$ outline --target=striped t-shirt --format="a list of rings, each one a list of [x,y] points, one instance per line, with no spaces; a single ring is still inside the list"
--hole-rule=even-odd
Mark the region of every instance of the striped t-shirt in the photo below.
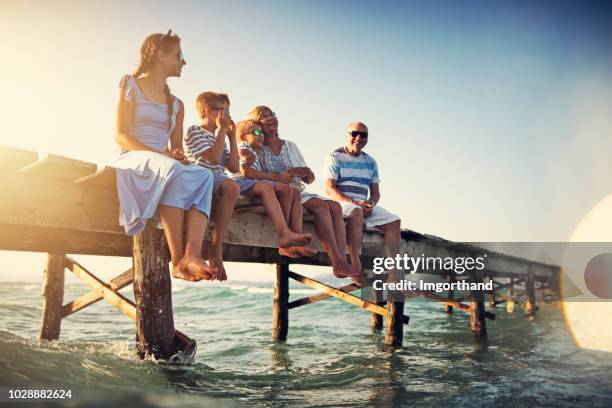
[[[263,170],[261,164],[257,155],[253,148],[247,142],[243,141],[238,146],[238,150],[247,150],[253,154],[254,158],[253,162],[250,165],[251,168],[257,171],[262,172]],[[240,163],[241,165],[245,164],[245,161],[241,158]]]
[[[375,160],[367,153],[363,152],[358,156],[353,156],[345,152],[344,148],[339,148],[333,152],[327,157],[324,170],[326,178],[332,179],[336,180],[336,188],[345,195],[354,199],[364,200],[368,199],[370,186],[371,184],[380,182],[377,164]]]
[[[229,149],[226,142],[224,145],[224,151],[220,159],[218,164],[212,164],[203,159],[201,155],[211,149],[216,139],[215,135],[202,127],[197,125],[189,127],[189,128],[187,133],[183,140],[183,147],[186,158],[191,162],[199,165],[219,174],[225,174],[225,163],[229,155]]]

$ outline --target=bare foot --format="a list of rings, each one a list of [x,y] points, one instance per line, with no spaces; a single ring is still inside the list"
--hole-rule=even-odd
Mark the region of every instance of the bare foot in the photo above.
[[[188,281],[195,282],[202,280],[202,279],[189,273],[184,272],[179,269],[177,265],[173,265],[172,270],[172,276],[177,279],[180,279]]]
[[[278,252],[280,256],[284,256],[295,259],[298,258],[302,257],[302,254],[297,251],[297,247],[290,247],[286,248],[279,248]]]
[[[341,278],[351,277],[356,276],[360,276],[361,274],[359,271],[355,270],[352,266],[345,262],[341,262],[343,263],[338,263],[337,265],[333,266],[333,273],[336,277]]]
[[[216,276],[216,280],[223,281],[227,280],[227,276],[225,268],[221,257],[215,256],[209,256],[209,263],[210,267],[215,268],[217,268]]]
[[[289,231],[279,237],[279,247],[284,248],[308,245],[312,238],[311,234],[296,233]]]
[[[201,279],[209,280],[214,279],[217,273],[218,268],[207,264],[204,259],[198,256],[189,256],[185,255],[179,262],[177,265],[177,268],[181,273],[191,275],[197,277]]]
[[[318,252],[316,249],[308,245],[306,245],[302,246],[294,247],[296,251],[302,255],[302,256],[309,257],[315,256]]]
[[[359,287],[363,287],[363,282],[361,277],[360,275],[358,276],[352,276],[351,278],[353,282],[353,283]]]

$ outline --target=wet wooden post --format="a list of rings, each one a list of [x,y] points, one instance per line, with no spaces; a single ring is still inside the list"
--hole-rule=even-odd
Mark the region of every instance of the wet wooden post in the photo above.
[[[453,306],[445,303],[444,308],[445,313],[452,314],[453,312]],[[454,289],[453,291],[452,289],[447,291],[447,298],[450,300],[454,300]],[[449,274],[447,278],[448,283],[452,285],[455,281],[454,276]]]
[[[482,290],[475,290],[470,293],[472,297],[470,318],[471,330],[476,334],[483,337],[487,334],[485,314],[484,294]],[[471,283],[481,283],[483,280],[483,276],[482,271],[475,271],[470,274]]]
[[[141,358],[151,354],[158,359],[166,359],[177,352],[177,346],[174,340],[174,325],[173,318],[170,274],[167,257],[165,253],[165,241],[163,231],[155,229],[155,221],[150,220],[146,225],[144,230],[133,238],[133,261],[134,279],[133,283],[136,307],[137,350]]]
[[[495,299],[496,301],[495,288],[496,283],[493,277],[493,274],[491,274],[489,278],[492,282],[492,288],[489,301],[489,306],[493,308],[495,308],[496,304]]]
[[[527,297],[525,312],[528,317],[535,317],[536,311],[536,300],[534,282],[535,281],[534,276],[534,272],[532,266],[529,266],[525,280],[525,290]]]
[[[371,302],[376,304],[380,306],[384,306],[385,302],[383,300],[383,291],[374,288],[374,280],[382,278],[378,275],[374,275],[372,279],[370,279],[371,288]],[[372,332],[380,332],[383,327],[383,316],[376,313],[372,313],[370,323]]]
[[[276,276],[274,288],[273,303],[273,339],[277,341],[284,341],[287,339],[288,329],[288,310],[289,288],[289,267],[285,264],[276,264]]]
[[[43,293],[43,314],[41,328],[39,335],[40,340],[55,340],[59,338],[61,326],[64,288],[65,274],[65,255],[48,254],[44,272]]]
[[[387,345],[395,347],[401,347],[403,343],[403,331],[405,295],[398,291],[393,291],[387,290],[387,323],[385,341]]]

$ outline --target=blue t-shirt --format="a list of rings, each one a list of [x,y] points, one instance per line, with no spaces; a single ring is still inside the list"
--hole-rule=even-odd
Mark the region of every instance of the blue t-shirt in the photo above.
[[[367,153],[363,152],[358,156],[353,156],[345,152],[345,148],[339,148],[330,154],[326,159],[324,171],[326,178],[332,179],[336,180],[336,188],[345,195],[354,199],[363,200],[367,200],[369,196],[370,184],[380,182],[377,164],[375,160]]]

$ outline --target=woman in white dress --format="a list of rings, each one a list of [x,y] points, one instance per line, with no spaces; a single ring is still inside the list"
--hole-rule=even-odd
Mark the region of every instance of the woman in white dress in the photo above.
[[[167,78],[180,76],[182,68],[186,63],[182,54],[179,37],[169,32],[165,34],[152,34],[146,38],[141,48],[141,62],[135,74],[123,76],[120,85],[120,97],[118,105],[116,142],[120,148],[120,155],[116,162],[117,188],[120,204],[120,223],[129,235],[135,235],[143,230],[147,221],[159,213],[171,255],[172,275],[176,278],[192,281],[215,278],[217,269],[207,264],[201,256],[202,246],[210,212],[213,177],[210,171],[199,166],[187,163],[181,148],[183,127],[184,109],[182,101],[172,95],[166,83]]]

